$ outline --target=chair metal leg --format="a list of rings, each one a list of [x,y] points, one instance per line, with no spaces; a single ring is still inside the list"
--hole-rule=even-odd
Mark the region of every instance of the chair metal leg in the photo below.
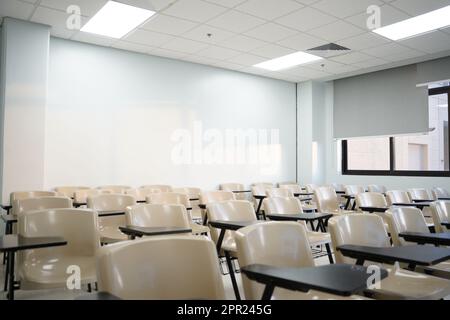
[[[4,255],[6,262],[6,266],[5,273],[4,278],[5,276],[4,285],[4,291],[6,292],[8,289],[9,270],[9,265],[8,261],[9,257],[9,253],[7,252],[5,252]]]
[[[330,264],[334,264],[334,261],[331,250],[330,245],[328,242],[326,245],[325,243],[325,245],[327,252]]]
[[[230,276],[233,288],[236,298],[237,301],[241,300],[238,286],[236,280],[233,266],[231,261],[231,257],[229,252],[225,251],[225,255]]]

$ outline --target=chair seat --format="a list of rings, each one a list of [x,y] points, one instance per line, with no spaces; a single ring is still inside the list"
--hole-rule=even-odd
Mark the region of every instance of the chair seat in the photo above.
[[[330,294],[313,290],[310,290],[306,293],[279,288],[275,288],[274,293],[272,296],[272,300],[372,300],[363,296],[353,295],[348,297]]]
[[[317,210],[317,205],[313,204],[304,204],[304,202],[301,206],[303,210]]]
[[[236,243],[234,239],[235,238],[229,237],[225,237],[222,243],[222,250],[227,251],[231,253],[237,253],[237,248]]]
[[[389,300],[393,299],[416,300],[438,300],[450,295],[450,281],[440,278],[406,270],[390,266],[391,267],[382,266],[386,268],[389,273],[388,277],[384,279],[380,282],[380,289],[368,289],[374,296],[375,299],[385,299]]]
[[[96,260],[95,256],[90,257],[82,256],[70,256],[59,258],[49,255],[47,258],[31,259],[23,264],[22,268],[19,271],[21,282],[21,288],[26,289],[45,288],[66,287],[66,283],[70,274],[66,273],[69,266],[76,266],[80,267],[81,284],[92,283],[96,282]]]
[[[192,234],[198,234],[209,233],[210,231],[209,227],[200,225],[196,223],[192,223],[191,222],[190,227],[192,230]]]
[[[328,210],[327,210],[322,213],[327,213],[335,215],[353,214],[355,213],[355,211],[349,210],[348,210],[341,209],[337,210],[330,210],[332,211]]]
[[[310,245],[315,246],[324,244],[331,243],[331,237],[329,233],[316,232],[312,231],[308,231],[307,236],[308,234],[308,239],[310,243]]]
[[[104,226],[99,230],[101,241],[101,243],[113,243],[121,241],[128,240],[128,239],[127,235],[123,234],[116,226]]]

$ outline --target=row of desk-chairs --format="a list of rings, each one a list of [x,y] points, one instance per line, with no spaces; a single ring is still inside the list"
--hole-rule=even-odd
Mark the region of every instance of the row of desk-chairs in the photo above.
[[[19,234],[28,237],[62,236],[68,241],[67,246],[58,248],[30,250],[20,257],[20,279],[24,288],[36,288],[65,286],[67,277],[67,267],[71,265],[80,266],[82,283],[99,282],[99,290],[108,292],[121,298],[174,299],[219,299],[224,297],[217,259],[221,252],[238,259],[241,266],[256,264],[295,268],[313,267],[309,230],[303,224],[291,222],[257,222],[251,202],[241,200],[231,200],[222,202],[211,203],[208,207],[211,221],[255,221],[252,225],[227,234],[219,251],[215,250],[214,242],[205,237],[191,236],[173,236],[121,242],[100,248],[96,212],[84,209],[51,209],[27,212],[19,217]],[[380,299],[404,298],[425,299],[440,299],[450,294],[450,277],[450,264],[445,262],[424,270],[434,276],[405,270],[396,266],[388,268],[389,276],[381,282],[381,287],[366,290],[370,297]],[[335,247],[347,244],[380,247],[390,246],[391,239],[381,218],[375,215],[353,213],[333,216],[328,223],[336,258],[338,263],[354,263],[338,252]],[[132,224],[180,226],[188,226],[185,207],[178,205],[137,205],[127,208],[127,220]],[[393,243],[397,246],[408,245],[397,235],[403,231],[428,232],[428,228],[419,209],[398,207],[390,209],[387,213]],[[272,297],[282,299],[343,299],[342,297],[315,291],[301,293],[277,289]],[[298,200],[291,198],[273,198],[266,201],[267,212],[273,205],[278,214],[284,208],[288,214]],[[262,286],[243,275],[244,292],[247,299],[259,299],[262,293]],[[442,202],[446,210],[450,210],[450,204]],[[217,234],[214,230],[212,237],[217,244]],[[349,299],[361,299],[361,296],[353,296]]]

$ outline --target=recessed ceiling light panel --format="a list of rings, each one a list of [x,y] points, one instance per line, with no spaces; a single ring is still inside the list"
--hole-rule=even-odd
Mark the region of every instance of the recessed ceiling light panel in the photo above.
[[[395,41],[405,39],[432,31],[449,26],[450,26],[450,6],[446,6],[446,7],[424,14],[380,28],[374,30],[372,31],[382,36]]]
[[[298,52],[291,54],[261,63],[254,65],[254,67],[265,69],[272,71],[277,71],[294,67],[299,65],[308,63],[316,61],[323,59],[323,58],[310,54],[303,52]]]
[[[121,38],[133,30],[155,14],[154,11],[143,9],[113,1],[108,1],[83,27],[81,31],[118,39]]]

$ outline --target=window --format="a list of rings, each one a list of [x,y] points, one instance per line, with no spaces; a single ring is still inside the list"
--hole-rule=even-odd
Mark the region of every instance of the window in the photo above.
[[[422,176],[450,176],[450,167],[449,163],[450,153],[449,143],[450,135],[448,126],[449,114],[448,102],[450,94],[450,87],[448,83],[443,86],[435,86],[429,88],[429,117],[431,132],[427,134],[412,136],[404,136],[377,138],[354,139],[342,141],[342,173],[350,175],[377,175]]]

